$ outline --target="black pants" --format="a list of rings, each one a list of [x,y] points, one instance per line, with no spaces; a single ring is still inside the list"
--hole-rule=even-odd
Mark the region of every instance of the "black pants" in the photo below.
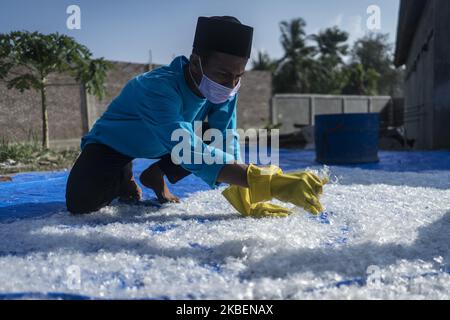
[[[99,210],[101,208],[110,204],[113,200],[121,195],[122,186],[132,178],[132,162],[133,158],[124,155],[110,147],[103,144],[91,143],[86,146],[78,157],[69,175],[66,188],[66,205],[69,212],[76,214],[87,213]],[[192,173],[179,166],[172,162],[170,152],[159,159],[157,163],[168,179],[172,183],[176,183]],[[208,122],[202,122],[202,136],[209,127]],[[204,142],[208,144],[211,142]]]
[[[121,195],[122,186],[132,178],[132,158],[122,154],[115,150],[103,144],[91,143],[86,146],[78,157],[70,172],[67,183],[65,196],[67,209],[72,213],[77,214],[92,212],[110,204],[113,200]],[[175,183],[192,173],[173,163],[170,154],[166,154],[158,162],[159,166],[171,183]]]

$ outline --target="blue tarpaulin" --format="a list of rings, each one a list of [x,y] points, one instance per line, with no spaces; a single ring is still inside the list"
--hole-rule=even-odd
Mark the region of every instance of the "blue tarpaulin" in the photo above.
[[[0,222],[23,218],[47,215],[66,209],[65,204],[65,188],[69,170],[54,172],[31,172],[12,175],[13,181],[0,184]],[[450,170],[450,152],[443,151],[439,152],[380,152],[380,163],[345,166],[349,168],[359,168],[369,170],[376,170],[396,172],[418,172],[438,170]],[[315,151],[280,150],[279,158],[281,168],[286,171],[307,168],[320,167],[321,165],[315,162]],[[188,194],[198,191],[209,190],[208,186],[197,178],[191,175],[171,187],[172,192],[180,197],[184,197]],[[133,160],[133,170],[136,177],[156,160],[137,159]],[[155,198],[153,192],[140,184],[143,189],[143,199]]]

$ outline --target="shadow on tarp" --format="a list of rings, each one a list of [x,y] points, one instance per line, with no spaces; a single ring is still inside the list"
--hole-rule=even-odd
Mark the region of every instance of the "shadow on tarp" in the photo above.
[[[15,205],[0,207],[0,223],[6,223],[15,221],[19,219],[34,217],[42,217],[49,216],[61,211],[65,211],[66,207],[65,202],[49,202],[47,203],[22,203]]]

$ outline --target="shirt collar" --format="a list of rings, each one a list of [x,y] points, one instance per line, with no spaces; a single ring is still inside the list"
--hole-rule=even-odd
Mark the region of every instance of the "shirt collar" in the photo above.
[[[204,103],[208,100],[206,98],[202,98],[196,95],[189,87],[185,79],[184,74],[183,67],[190,62],[189,61],[185,56],[182,55],[177,57],[171,62],[170,67],[175,73],[177,73],[181,89],[182,89],[183,93],[187,95],[196,102],[200,103]]]

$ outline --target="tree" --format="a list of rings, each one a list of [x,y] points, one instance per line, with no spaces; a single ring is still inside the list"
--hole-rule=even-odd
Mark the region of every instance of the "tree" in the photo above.
[[[352,52],[352,62],[361,64],[366,72],[371,69],[376,71],[379,75],[378,85],[378,94],[395,95],[401,95],[401,85],[403,76],[401,70],[396,70],[393,63],[392,44],[389,43],[389,34],[376,34],[372,33],[358,40],[354,45]]]
[[[310,80],[310,76],[314,71],[314,65],[313,56],[315,52],[314,48],[307,45],[307,38],[305,30],[306,22],[301,18],[296,18],[289,22],[285,21],[280,23],[281,37],[281,44],[284,50],[284,56],[278,62],[278,66],[274,78],[274,91],[278,93],[301,93],[309,91],[311,85]]]
[[[277,66],[277,61],[271,59],[269,55],[265,52],[260,51],[259,50],[257,59],[253,59],[252,62],[252,70],[261,71],[269,71],[274,72]]]
[[[377,83],[379,79],[379,74],[373,69],[365,70],[362,64],[354,63],[345,67],[343,72],[345,79],[345,85],[342,90],[342,94],[357,95],[373,95],[377,94]]]
[[[343,85],[342,66],[343,68],[343,58],[348,54],[348,45],[346,45],[349,36],[347,32],[340,30],[337,26],[332,28],[328,28],[311,37],[315,42],[317,47],[316,68],[317,72],[313,73],[311,81],[312,85],[312,92],[317,93],[322,93],[326,94],[333,93],[340,93]]]
[[[316,35],[312,35],[312,39],[316,42],[318,50],[319,59],[324,60],[330,60],[336,65],[343,62],[343,58],[348,52],[348,46],[346,43],[349,37],[348,33],[340,30],[337,26],[334,27],[325,29],[325,30],[320,32]]]
[[[40,91],[42,111],[42,147],[48,149],[49,145],[48,118],[46,96],[46,89],[48,85],[48,76],[55,72],[67,72],[86,87],[87,91],[101,99],[105,93],[104,83],[107,71],[111,65],[102,58],[98,59],[92,59],[92,55],[88,48],[76,42],[73,38],[56,33],[47,35],[36,32],[23,32],[15,31],[8,34],[0,34],[0,79],[6,81],[8,89],[17,89],[21,92],[31,89]]]

